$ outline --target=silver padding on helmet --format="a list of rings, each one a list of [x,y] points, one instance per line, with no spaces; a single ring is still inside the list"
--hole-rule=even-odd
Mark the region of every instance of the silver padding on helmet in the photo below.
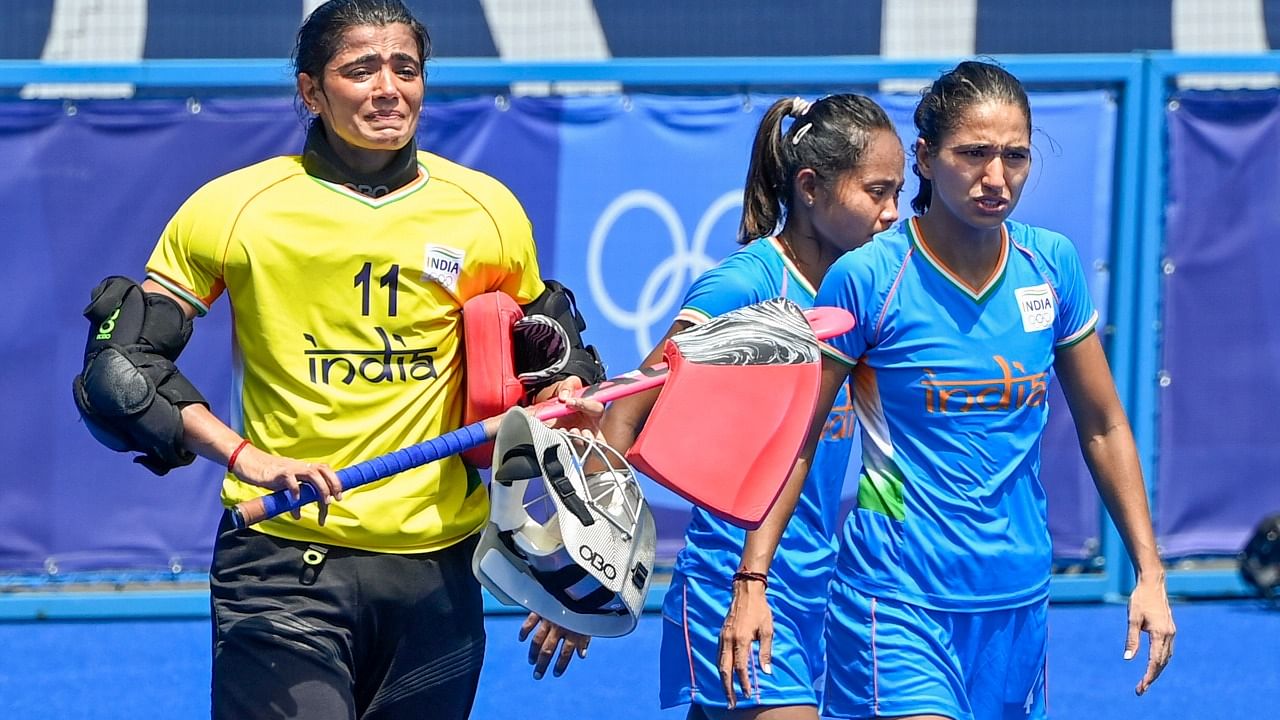
[[[490,517],[473,558],[473,569],[480,582],[500,601],[525,608],[572,631],[597,636],[621,636],[634,629],[652,578],[656,541],[654,520],[634,473],[621,454],[604,443],[548,427],[517,406],[505,414],[495,440]],[[528,512],[533,504],[546,502],[550,513],[543,522],[536,519]],[[537,497],[526,499],[531,484]]]

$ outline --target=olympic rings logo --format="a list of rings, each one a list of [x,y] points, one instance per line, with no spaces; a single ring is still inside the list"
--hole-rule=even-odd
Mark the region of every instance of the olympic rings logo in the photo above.
[[[726,213],[739,211],[742,201],[742,190],[728,191],[712,202],[697,223],[691,241],[675,209],[663,196],[648,190],[631,190],[620,195],[608,205],[597,220],[590,236],[586,269],[589,291],[596,306],[612,324],[634,332],[637,350],[640,356],[646,356],[654,346],[653,326],[660,321],[670,321],[690,282],[718,262],[706,254],[706,246],[713,228]],[[672,246],[672,253],[651,271],[642,285],[634,309],[624,309],[612,298],[604,278],[603,258],[607,239],[620,217],[634,210],[652,211],[665,226]]]

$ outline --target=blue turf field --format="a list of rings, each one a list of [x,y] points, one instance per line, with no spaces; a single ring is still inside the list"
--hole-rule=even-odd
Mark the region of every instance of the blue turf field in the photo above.
[[[1175,605],[1179,634],[1173,663],[1148,696],[1136,699],[1131,690],[1142,672],[1137,660],[1126,664],[1121,658],[1126,611],[1122,605],[1053,605],[1050,616],[1050,712],[1052,718],[1101,720],[1254,718],[1275,717],[1280,707],[1280,611],[1250,601],[1202,602]],[[7,720],[115,720],[119,718],[161,718],[167,720],[208,717],[209,636],[206,620],[0,622],[0,718]],[[685,716],[682,710],[658,710],[656,666],[660,618],[646,614],[636,632],[626,638],[595,641],[585,661],[576,661],[564,677],[532,680],[524,646],[514,642],[520,618],[495,614],[488,619],[489,649],[474,717],[531,720],[679,720]]]

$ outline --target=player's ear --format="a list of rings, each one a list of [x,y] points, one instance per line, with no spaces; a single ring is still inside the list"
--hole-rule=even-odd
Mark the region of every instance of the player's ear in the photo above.
[[[297,87],[298,93],[304,104],[311,113],[319,113],[321,89],[318,81],[309,74],[299,72],[296,77]]]
[[[815,203],[819,185],[817,173],[811,168],[804,167],[797,171],[793,185],[796,202],[806,207],[812,207]]]
[[[932,158],[928,144],[923,138],[917,138],[914,147],[914,154],[917,168],[922,178],[932,181],[932,170],[931,166]]]

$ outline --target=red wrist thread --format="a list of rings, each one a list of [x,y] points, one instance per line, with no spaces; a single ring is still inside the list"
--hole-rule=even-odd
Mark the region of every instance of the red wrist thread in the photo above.
[[[732,582],[745,581],[750,581],[759,582],[767,589],[768,584],[767,575],[763,573],[747,571],[737,571],[732,577]]]
[[[243,449],[251,444],[250,440],[244,438],[237,447],[233,451],[229,457],[227,464],[227,468],[228,472],[234,472],[234,467],[239,455]]]

